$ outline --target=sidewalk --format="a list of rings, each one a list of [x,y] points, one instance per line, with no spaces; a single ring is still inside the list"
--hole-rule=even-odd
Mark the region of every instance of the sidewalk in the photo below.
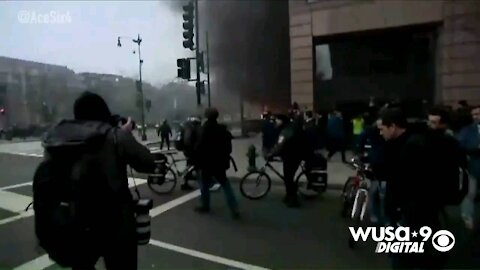
[[[234,158],[238,168],[238,172],[235,172],[232,168],[227,172],[229,176],[243,177],[248,171],[248,160],[246,154],[249,146],[253,144],[257,150],[257,154],[261,155],[261,135],[249,138],[238,138],[233,141],[233,158]],[[335,189],[342,188],[347,178],[353,174],[353,170],[341,162],[340,154],[338,152],[328,164],[328,180],[329,188],[333,188]],[[256,160],[256,165],[258,169],[265,164],[265,160],[259,155]],[[281,163],[274,163],[274,167],[280,172],[283,173],[283,168]],[[272,181],[279,182],[283,182],[282,180],[272,173],[270,175]],[[350,154],[347,154],[347,158],[349,158]]]
[[[16,143],[31,142],[40,141],[40,138],[32,137],[27,137],[25,140],[20,138],[13,138],[12,140],[8,140],[0,139],[0,144],[9,144]]]
[[[261,150],[261,135],[256,135],[258,136],[247,138],[237,138],[232,141],[232,156],[237,166],[238,171],[236,173],[232,165],[227,172],[227,176],[237,178],[241,178],[248,173],[248,160],[246,154],[249,146],[253,144],[255,147],[259,155]],[[329,188],[337,189],[342,188],[347,178],[353,174],[353,170],[348,167],[341,162],[339,153],[338,155],[334,156],[333,160],[328,163],[328,180]],[[256,160],[256,165],[258,169],[266,163],[262,156],[258,156]],[[284,181],[273,173],[269,173],[269,175],[274,182],[280,184]],[[281,163],[273,163],[274,168],[280,172],[283,173],[283,168]],[[185,163],[180,161],[178,165],[180,170],[184,169]],[[154,151],[159,151],[159,145],[149,147]],[[151,143],[158,140],[149,140],[143,144]],[[178,158],[184,157],[180,152]],[[174,147],[170,148],[174,150]]]

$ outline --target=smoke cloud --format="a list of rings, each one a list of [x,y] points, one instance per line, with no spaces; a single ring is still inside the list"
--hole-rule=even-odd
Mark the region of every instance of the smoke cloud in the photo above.
[[[222,109],[239,111],[239,93],[243,91],[245,102],[251,106],[260,109],[265,105],[278,110],[286,108],[290,102],[290,61],[288,1],[249,0],[241,1],[229,0],[219,1],[200,1],[200,10],[201,48],[204,47],[206,29],[209,33],[211,59],[210,63],[212,75],[215,79],[212,83],[213,100],[216,104],[229,104]]]
[[[201,50],[206,50],[206,30],[209,34],[212,103],[222,111],[234,114],[239,112],[240,105],[239,98],[239,93],[243,91],[246,113],[250,110],[261,110],[264,105],[275,110],[285,109],[290,102],[290,62],[288,1],[250,0],[239,1],[235,0],[199,0],[200,24],[200,46]],[[183,11],[181,7],[190,1],[163,1],[162,5],[167,6],[180,15]],[[196,66],[192,63],[192,70]]]

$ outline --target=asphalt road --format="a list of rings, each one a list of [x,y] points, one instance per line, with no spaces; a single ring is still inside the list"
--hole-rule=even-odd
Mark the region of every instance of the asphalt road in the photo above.
[[[242,220],[231,220],[222,192],[214,192],[212,196],[212,214],[200,215],[193,211],[198,202],[198,191],[188,193],[180,191],[178,187],[172,194],[160,196],[152,193],[142,181],[137,180],[141,194],[154,199],[152,230],[152,241],[150,245],[139,247],[139,269],[254,269],[260,267],[271,269],[385,269],[390,267],[386,255],[374,253],[375,245],[371,242],[363,243],[354,250],[347,248],[347,242],[349,221],[341,219],[339,213],[341,200],[339,192],[331,190],[315,200],[302,200],[302,209],[288,209],[281,202],[284,192],[282,185],[275,185],[267,197],[258,201],[253,201],[242,198],[238,191],[238,179],[231,178],[240,203]],[[32,196],[30,181],[40,158],[15,154],[0,153],[0,269],[9,269],[26,264],[33,269],[52,269],[59,268],[44,256],[44,252],[36,245],[33,228],[33,216],[19,218]],[[452,222],[452,229],[457,242],[450,255],[450,268],[461,268],[480,269],[480,237],[476,234],[467,233],[462,227],[458,217],[458,209],[448,209]]]

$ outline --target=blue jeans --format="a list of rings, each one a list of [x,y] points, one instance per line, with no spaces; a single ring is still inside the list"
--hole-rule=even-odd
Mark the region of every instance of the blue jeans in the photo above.
[[[475,196],[476,196],[478,180],[474,177],[471,175],[469,175],[469,188],[468,192],[463,201],[461,204],[461,213],[464,220],[468,220],[473,222],[474,218],[474,216]]]
[[[214,179],[219,183],[224,191],[227,202],[230,209],[233,213],[238,213],[238,203],[235,196],[232,188],[226,176],[226,172],[222,171],[214,172],[202,171],[201,174],[201,189],[200,187],[201,195],[202,208],[210,209],[210,190],[211,184]]]
[[[369,191],[368,209],[370,214],[370,219],[376,219],[380,225],[384,225],[386,223],[385,212],[385,202],[386,182],[382,181],[383,182],[377,181],[371,181],[371,185]]]

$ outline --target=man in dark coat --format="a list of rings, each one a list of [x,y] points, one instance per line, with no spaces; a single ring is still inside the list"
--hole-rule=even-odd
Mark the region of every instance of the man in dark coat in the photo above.
[[[82,223],[93,224],[90,229],[93,238],[85,239],[85,246],[79,246],[73,269],[94,269],[99,258],[103,256],[107,269],[137,269],[137,238],[133,198],[128,185],[127,164],[139,172],[152,173],[155,168],[154,159],[147,148],[139,143],[131,133],[132,129],[132,121],[129,117],[127,124],[112,123],[112,118],[109,108],[103,99],[97,94],[86,92],[75,101],[74,108],[74,120],[64,120],[47,133],[43,142],[45,150],[45,160],[54,160],[51,162],[60,162],[66,159],[70,159],[74,148],[82,147],[90,153],[91,157],[89,165],[89,170],[96,170],[97,179],[87,179],[96,182],[89,188],[77,190],[80,200],[96,204],[94,210],[100,214],[93,220],[82,220]],[[41,224],[40,220],[35,221]]]

